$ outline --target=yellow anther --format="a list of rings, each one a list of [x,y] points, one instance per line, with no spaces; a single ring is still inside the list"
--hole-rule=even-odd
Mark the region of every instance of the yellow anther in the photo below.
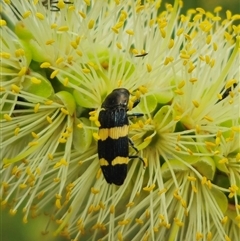
[[[119,232],[118,231],[117,236],[118,241],[123,241],[123,236],[121,232]]]
[[[183,79],[178,85],[179,90],[180,89],[184,87],[185,85],[185,81]]]
[[[197,78],[192,78],[189,80],[191,83],[195,83],[197,80]]]
[[[61,209],[61,203],[60,199],[56,199],[55,204],[55,206],[58,208],[56,209]]]
[[[129,29],[125,31],[127,32],[126,33],[129,35],[134,35],[134,31],[130,29]]]
[[[31,15],[31,12],[30,11],[26,11],[26,12],[22,14],[23,19],[25,19]]]
[[[130,202],[127,204],[126,205],[127,208],[134,206],[134,202]]]
[[[185,224],[177,218],[175,216],[174,221],[179,227],[181,227]]]
[[[82,69],[83,73],[87,74],[91,72],[91,70],[87,68],[84,68]]]
[[[57,7],[61,9],[63,9],[65,6],[65,4],[63,0],[59,0],[57,4]]]
[[[199,102],[196,100],[192,100],[193,105],[197,108],[199,107]]]
[[[59,70],[55,70],[51,73],[50,78],[52,79],[56,77],[59,72]]]
[[[212,118],[209,116],[204,116],[204,119],[210,122],[213,122],[213,118]]]
[[[192,64],[190,64],[190,67],[188,69],[188,73],[192,73],[193,71],[193,70],[197,67]]]
[[[225,89],[227,89],[231,87],[238,82],[237,81],[236,79],[231,79],[230,81],[229,79],[225,85]]]
[[[119,221],[118,224],[119,225],[123,226],[128,224],[130,221],[129,219],[124,219],[126,220]]]
[[[152,66],[149,64],[147,64],[146,67],[147,67],[147,71],[150,72],[152,71]]]
[[[50,125],[53,121],[52,118],[49,116],[46,117],[46,118]]]
[[[155,187],[155,184],[153,184],[149,186],[143,188],[144,191],[148,191],[148,192],[152,191]]]
[[[88,24],[88,28],[91,29],[94,27],[95,21],[92,19],[91,19]]]
[[[228,158],[227,159],[226,157],[221,159],[217,162],[220,164],[228,164]]]
[[[212,37],[211,35],[208,35],[206,39],[206,43],[209,44],[211,43]]]
[[[7,25],[6,21],[1,19],[0,22],[0,26],[3,27],[1,26],[6,26]]]
[[[207,241],[211,241],[212,239],[212,234],[213,233],[209,232],[207,234]]]
[[[11,55],[10,53],[2,52],[0,53],[0,57],[7,59],[8,59],[12,56]]]
[[[69,115],[69,111],[64,108],[61,108],[61,112],[66,115]]]
[[[69,27],[67,26],[62,26],[58,28],[58,31],[65,32],[69,30]]]
[[[31,134],[33,137],[34,138],[38,138],[39,137],[35,132],[31,132]]]
[[[190,181],[196,181],[196,177],[190,176],[189,176],[186,178]]]
[[[118,29],[119,29],[124,25],[124,21],[122,21],[118,22],[117,24],[115,24],[113,28]]]
[[[37,77],[32,77],[31,80],[32,83],[35,84],[41,84],[41,80],[36,78]]]
[[[174,46],[174,39],[170,39],[168,46],[169,50],[170,49]]]
[[[97,194],[101,191],[100,190],[93,187],[92,186],[91,191],[93,194]]]
[[[165,38],[166,36],[166,31],[162,28],[160,28],[160,32],[162,37]]]
[[[20,183],[22,184],[19,184],[19,188],[24,189],[28,186],[24,183]]]
[[[39,144],[38,141],[32,141],[34,142],[29,142],[28,145],[30,147],[35,146]]]
[[[194,186],[192,186],[192,189],[194,193],[197,193],[197,188]]]
[[[43,62],[40,66],[40,68],[48,68],[52,65],[48,62]]]
[[[231,20],[232,15],[231,11],[227,10],[226,12],[226,16],[228,20]]]
[[[3,116],[6,121],[12,121],[12,117],[10,115],[6,114],[3,115]]]
[[[46,45],[50,45],[54,43],[56,41],[53,39],[49,39],[51,40],[47,40],[45,43]]]
[[[27,70],[27,67],[22,67],[20,71],[18,72],[18,76],[22,76],[26,74]]]
[[[136,218],[135,221],[137,223],[141,225],[144,224],[143,220],[141,219]]]
[[[214,13],[217,13],[221,11],[222,9],[222,7],[220,6],[218,6],[214,8]]]
[[[183,95],[184,93],[181,89],[177,89],[173,91],[175,92],[175,93],[179,95]]]
[[[203,234],[199,232],[197,232],[196,235],[196,239],[197,241],[203,238]]]
[[[122,47],[121,43],[116,43],[116,46],[120,49],[122,49]]]
[[[38,19],[43,20],[44,20],[44,15],[38,12],[35,14]]]
[[[93,138],[97,141],[101,139],[100,138],[98,134],[99,133],[94,132],[93,134]]]
[[[185,29],[181,28],[179,30],[178,28],[176,35],[179,36],[185,31],[183,30]]]
[[[78,11],[79,15],[83,18],[85,19],[86,18],[86,14],[84,12],[80,11]]]
[[[216,143],[208,141],[205,141],[205,145],[208,147],[215,147],[216,145]]]

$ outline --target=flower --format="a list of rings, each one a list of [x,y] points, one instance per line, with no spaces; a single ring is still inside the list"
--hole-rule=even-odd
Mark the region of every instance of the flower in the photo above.
[[[2,34],[1,41],[1,153],[3,165],[1,194],[3,206],[10,206],[10,213],[14,215],[23,204],[24,222],[28,221],[28,215],[37,216],[40,211],[47,211],[58,225],[56,233],[75,240],[233,240],[238,238],[240,223],[240,163],[239,50],[239,26],[234,25],[234,20],[240,19],[240,15],[232,15],[228,10],[224,21],[219,16],[220,7],[215,7],[213,14],[200,8],[188,11],[187,15],[179,14],[183,2],[175,1],[174,5],[167,4],[165,11],[159,13],[160,1],[149,1],[144,4],[139,1],[23,1],[17,0],[12,2],[5,0],[3,4],[3,18],[0,22]],[[135,160],[130,162],[127,178],[122,186],[108,185],[104,179],[98,162],[97,151],[98,113],[105,97],[114,89],[122,86],[132,92],[132,99],[141,98],[140,104],[130,112],[144,113],[143,117],[130,120],[130,136],[142,157],[147,159],[148,166],[143,168],[142,163]]]

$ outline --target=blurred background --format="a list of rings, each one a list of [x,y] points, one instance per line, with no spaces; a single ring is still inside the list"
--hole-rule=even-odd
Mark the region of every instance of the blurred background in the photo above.
[[[9,214],[9,210],[1,209],[0,220],[0,241],[61,241],[66,240],[60,237],[54,237],[53,234],[54,227],[49,227],[50,232],[47,234],[42,233],[47,225],[48,221],[49,221],[47,216],[43,215],[34,219],[29,218],[28,224],[23,224],[22,219],[23,215],[19,208],[19,210],[15,216],[13,217]],[[230,10],[234,14],[240,14],[240,0],[227,0],[229,1],[223,0],[185,0],[183,9],[181,13],[186,13],[187,9],[200,7],[208,11],[213,12],[213,9],[217,6],[222,6],[223,9],[220,14],[222,18],[226,18],[226,10]],[[167,1],[163,0],[162,10],[164,8],[164,4],[169,3],[173,4],[174,0]]]

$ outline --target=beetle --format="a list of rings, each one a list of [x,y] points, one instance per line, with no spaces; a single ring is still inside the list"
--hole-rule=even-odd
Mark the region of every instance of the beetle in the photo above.
[[[144,162],[142,158],[138,156],[129,156],[129,144],[138,152],[137,148],[135,148],[133,143],[128,137],[129,121],[129,117],[134,116],[139,117],[144,115],[141,113],[127,114],[129,101],[130,93],[127,89],[123,88],[117,88],[112,91],[105,99],[101,106],[101,109],[99,113],[98,120],[100,124],[98,135],[99,135],[98,146],[98,155],[101,168],[106,181],[110,184],[122,185],[127,175],[127,165],[130,158],[138,158]],[[133,108],[139,104],[140,100],[141,99],[137,99],[133,104]]]

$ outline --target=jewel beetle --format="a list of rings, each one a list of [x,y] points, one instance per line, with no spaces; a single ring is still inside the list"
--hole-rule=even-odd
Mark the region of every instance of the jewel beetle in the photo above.
[[[128,138],[129,122],[129,117],[135,116],[139,117],[144,115],[140,113],[127,114],[130,93],[127,89],[123,88],[117,88],[112,91],[105,99],[101,106],[101,111],[100,109],[98,120],[100,124],[98,135],[99,135],[98,146],[98,155],[101,168],[106,181],[110,184],[122,185],[127,175],[127,167],[129,159],[138,158],[144,162],[142,158],[136,155],[134,156],[129,156],[129,144],[138,152],[137,148],[135,148],[133,142]],[[140,100],[141,99],[137,99],[133,104],[133,108],[139,104]]]

